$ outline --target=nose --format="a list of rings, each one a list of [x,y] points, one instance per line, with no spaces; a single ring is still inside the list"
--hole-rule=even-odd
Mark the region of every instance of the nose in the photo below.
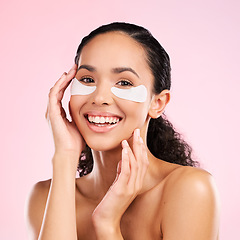
[[[111,105],[113,102],[112,94],[110,90],[110,86],[105,85],[103,84],[99,84],[96,89],[94,93],[93,92],[92,100],[92,104],[99,105],[97,106],[107,105]]]

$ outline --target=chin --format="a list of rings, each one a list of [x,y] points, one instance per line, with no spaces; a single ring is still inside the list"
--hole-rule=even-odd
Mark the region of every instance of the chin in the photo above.
[[[87,144],[92,150],[99,151],[110,151],[119,149],[123,149],[122,148],[121,144],[123,140],[131,141],[132,136],[134,128],[130,127],[131,130],[127,130],[123,128],[118,129],[114,130],[104,133],[95,133],[90,131],[86,131],[86,129],[80,129],[83,137]]]
[[[100,151],[104,152],[109,151],[113,151],[121,148],[122,150],[121,143],[115,144],[116,145],[112,144],[93,144],[93,146],[90,142],[88,145],[92,150],[96,151]]]
[[[99,151],[108,151],[115,150],[119,148],[122,148],[121,145],[122,140],[112,139],[106,139],[96,138],[94,139],[90,138],[86,138],[85,140],[87,144],[92,150]]]

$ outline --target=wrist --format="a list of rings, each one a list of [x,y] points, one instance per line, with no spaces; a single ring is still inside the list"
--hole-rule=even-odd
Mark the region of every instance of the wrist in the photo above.
[[[95,228],[95,232],[98,240],[123,240],[122,233],[121,235],[120,227],[118,228],[114,227],[110,225],[105,225],[103,228],[99,229],[100,228]]]
[[[79,160],[79,155],[75,153],[65,153],[55,152],[53,158],[52,157],[53,170],[61,170],[61,172],[68,172],[70,171],[76,173],[77,168]]]
[[[62,158],[73,159],[73,160],[77,158],[78,160],[80,156],[80,153],[77,151],[63,151],[55,150],[55,152],[53,158]]]
[[[109,240],[113,240],[111,239],[118,240],[122,240],[123,238],[121,233],[120,224],[120,223],[118,224],[101,220],[99,219],[97,220],[93,218],[93,220],[92,218],[93,224],[97,238],[97,239],[102,240],[100,239]]]

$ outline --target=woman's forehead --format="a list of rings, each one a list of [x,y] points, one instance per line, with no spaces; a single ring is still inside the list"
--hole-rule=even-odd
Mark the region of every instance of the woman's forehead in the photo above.
[[[131,59],[145,56],[145,52],[142,46],[137,42],[129,36],[120,32],[109,32],[111,33],[106,33],[98,35],[85,45],[82,50],[81,55],[85,57],[85,55],[90,56],[92,55],[96,57],[99,56],[106,56],[104,57],[110,56],[114,59],[120,58],[125,56],[127,58],[131,56]]]
[[[149,71],[149,68],[145,51],[141,44],[136,41],[132,38],[124,33],[120,32],[111,32],[109,33],[99,34],[84,46],[81,52],[79,61],[78,65],[85,64],[91,65],[97,67],[102,65],[107,66],[111,66],[111,68],[122,67],[130,67],[136,70],[136,72],[141,70],[141,69],[145,71]]]

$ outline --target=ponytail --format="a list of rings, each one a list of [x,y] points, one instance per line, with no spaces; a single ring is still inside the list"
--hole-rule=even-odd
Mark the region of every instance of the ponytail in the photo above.
[[[182,138],[180,134],[176,131],[171,123],[167,119],[165,115],[163,115],[158,118],[150,120],[148,129],[147,138],[147,145],[150,151],[155,157],[170,163],[173,163],[185,166],[192,166],[194,167],[199,166],[199,162],[192,160],[192,149]]]

